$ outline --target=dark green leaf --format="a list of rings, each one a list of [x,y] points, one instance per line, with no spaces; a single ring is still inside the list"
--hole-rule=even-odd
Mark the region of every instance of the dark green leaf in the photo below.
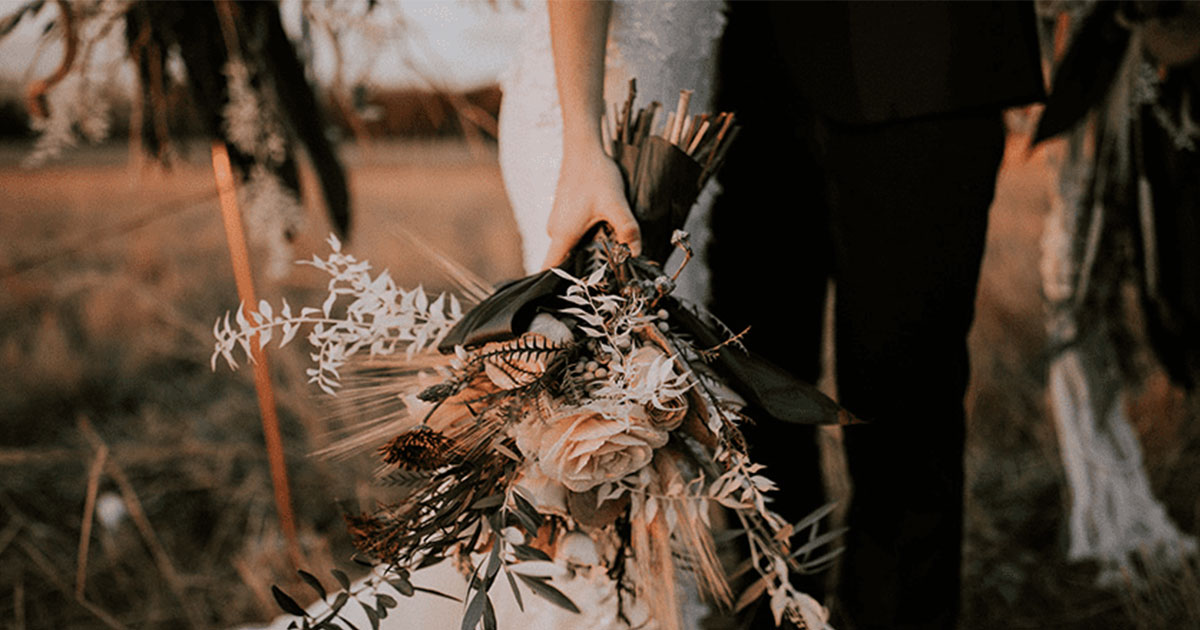
[[[491,602],[490,598],[485,598],[484,602],[483,619],[484,630],[497,630],[497,626],[494,608]]]
[[[496,493],[483,498],[476,501],[472,504],[471,508],[475,510],[482,510],[500,506],[504,500],[504,493]]]
[[[386,619],[388,615],[388,607],[384,606],[382,602],[376,601],[376,612],[380,619]]]
[[[838,504],[836,501],[831,501],[809,514],[793,525],[793,531],[797,534],[806,530],[834,511]]]
[[[303,570],[299,570],[298,573],[303,580],[316,591],[316,592],[323,601],[327,596],[326,590],[316,576]]]
[[[350,559],[357,564],[366,568],[374,568],[376,565],[376,563],[361,557],[356,554]]]
[[[518,588],[517,584],[510,571],[505,570],[505,575],[512,591],[515,600],[520,610],[524,613],[523,601]]]
[[[294,630],[299,627],[297,623],[294,619],[293,621],[291,621],[287,627],[287,630]]]
[[[352,630],[359,630],[356,626],[346,618],[339,615],[339,619],[348,627]]]
[[[489,557],[484,579],[484,590],[489,589],[493,581],[501,566],[500,553],[502,545],[502,538],[496,535],[494,545]]]
[[[398,603],[395,599],[388,595],[384,594],[376,594],[377,602],[387,608],[392,608],[397,607]]]
[[[411,582],[405,577],[401,576],[388,582],[398,593],[405,597],[411,597],[414,592],[414,588]]]
[[[462,621],[461,630],[474,630],[477,626],[482,616],[484,608],[484,603],[487,598],[487,594],[485,590],[478,590],[470,602],[464,614]]]
[[[413,586],[415,591],[428,593],[437,596],[459,602],[463,601],[459,598],[436,590],[418,586]]]
[[[527,545],[515,545],[514,550],[515,554],[520,561],[530,561],[534,560],[545,561],[552,561],[551,557],[543,551],[534,547]]]
[[[334,569],[330,572],[335,578],[344,590],[351,590],[350,581],[346,573],[338,569]]]
[[[349,594],[345,592],[340,592],[335,599],[335,601],[332,607],[333,612],[336,613],[342,609],[346,604],[349,600]]]
[[[849,528],[842,527],[832,530],[821,535],[813,537],[803,545],[797,549],[792,554],[792,558],[798,558],[810,554],[824,546],[830,544],[843,535]]]
[[[516,506],[516,515],[530,536],[536,536],[542,521],[542,517],[533,505],[518,493],[513,493]]]
[[[362,602],[360,602],[361,607],[366,615],[371,626],[372,630],[379,630],[380,618],[374,608]]]
[[[418,569],[426,568],[438,564],[445,559],[442,555],[430,554],[421,561],[416,568]]]
[[[287,613],[300,616],[307,616],[304,608],[297,603],[294,599],[276,586],[272,585],[271,589],[277,604]]]
[[[518,573],[517,577],[523,581],[534,593],[555,604],[567,610],[578,614],[580,611],[574,603],[558,589],[550,585],[547,581]]]

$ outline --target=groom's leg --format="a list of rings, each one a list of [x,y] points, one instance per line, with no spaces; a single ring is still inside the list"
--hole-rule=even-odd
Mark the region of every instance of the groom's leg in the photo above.
[[[765,4],[731,2],[719,60],[716,109],[735,112],[741,131],[717,177],[723,191],[713,207],[713,228],[709,254],[714,312],[736,332],[749,325],[746,346],[808,382],[816,382],[819,376],[826,289],[832,260],[824,179],[813,151],[812,117],[788,85],[781,85],[779,71],[771,61],[778,58],[774,40],[763,35],[771,31]],[[765,475],[780,484],[772,508],[793,523],[826,502],[814,427],[766,421],[743,426],[752,459],[766,465]],[[741,618],[741,627],[775,628],[765,599]],[[798,577],[794,585],[823,600],[825,575]]]
[[[720,110],[734,111],[741,129],[717,178],[723,190],[714,204],[709,262],[712,272],[712,311],[737,333],[749,325],[746,346],[808,382],[815,382],[819,376],[822,321],[831,254],[823,178],[813,153],[811,117],[795,98],[782,98],[776,70],[761,60],[776,58],[773,39],[762,35],[769,26],[764,5],[753,3],[731,3],[720,50],[715,103]],[[764,423],[745,427],[752,459],[767,465],[766,475],[781,485],[775,508],[793,522],[825,503],[814,430],[810,427]]]
[[[828,171],[836,264],[836,367],[840,402],[870,424],[845,427],[844,440],[854,492],[848,518],[849,529],[839,591],[841,608],[856,628],[953,628],[958,610],[962,523],[964,416],[963,401],[969,373],[966,338],[971,322],[990,203],[1005,140],[999,112],[987,113],[901,122],[861,128],[822,124],[823,161]]]

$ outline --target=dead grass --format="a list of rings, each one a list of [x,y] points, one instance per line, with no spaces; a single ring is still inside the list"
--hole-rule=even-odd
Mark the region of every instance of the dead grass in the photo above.
[[[0,477],[0,619],[13,628],[222,627],[276,615],[268,585],[293,579],[277,526],[249,373],[209,372],[210,322],[237,301],[204,151],[166,176],[148,171],[133,179],[118,148],[81,151],[59,166],[32,172],[18,168],[21,147],[0,147],[0,322]],[[1063,562],[1063,478],[1043,392],[1045,364],[1036,250],[1048,181],[1041,161],[1022,161],[1012,151],[1001,179],[972,339],[974,384],[968,400],[971,424],[963,628],[1199,628],[1197,568],[1177,574],[1154,573],[1147,590],[1102,591],[1093,587],[1091,568]],[[417,234],[492,282],[519,274],[517,239],[494,161],[453,144],[374,146],[369,159],[350,156],[356,214],[354,253],[392,271],[400,284],[440,282],[434,266],[403,244],[397,228]],[[362,462],[328,464],[305,456],[326,442],[322,412],[304,378],[302,348],[272,354],[302,542],[313,573],[346,566],[349,549],[335,499],[370,500]],[[1182,527],[1195,532],[1200,521],[1200,425],[1194,405],[1152,373],[1132,403],[1156,489]],[[81,598],[76,596],[81,534],[90,480],[98,497],[116,496],[128,514],[138,504],[145,518],[124,517],[115,527],[92,523]],[[258,279],[261,296],[307,304],[319,293],[320,275],[300,268],[280,282]],[[310,208],[309,227],[294,246],[297,259],[324,249],[325,222]],[[38,263],[17,275],[3,271],[31,260]],[[100,442],[80,428],[85,418]],[[108,453],[98,465],[101,441]]]

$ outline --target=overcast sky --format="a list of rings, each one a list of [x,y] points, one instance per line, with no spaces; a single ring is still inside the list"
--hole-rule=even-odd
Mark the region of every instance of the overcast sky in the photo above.
[[[366,33],[370,29],[355,29],[345,37],[346,79],[352,82],[363,79],[382,85],[423,86],[433,81],[442,87],[469,88],[494,81],[508,64],[520,34],[524,18],[521,4],[512,0],[497,0],[494,5],[483,0],[384,0],[374,22],[380,24],[394,23],[390,17],[401,17],[405,26],[372,36]],[[55,16],[55,6],[48,2],[35,20],[26,20],[12,33],[0,41],[0,79],[23,81],[48,75],[61,59],[61,45],[39,47],[39,36],[46,22]],[[325,80],[332,74],[334,56],[325,35],[314,33],[314,65],[318,77]],[[300,0],[283,0],[285,25],[294,35],[299,31]],[[23,4],[25,0],[0,0],[0,15],[6,15]],[[332,7],[356,9],[365,6],[365,0],[340,0]],[[110,48],[98,51],[98,57],[110,57],[122,51]],[[541,0],[520,0],[525,3]]]

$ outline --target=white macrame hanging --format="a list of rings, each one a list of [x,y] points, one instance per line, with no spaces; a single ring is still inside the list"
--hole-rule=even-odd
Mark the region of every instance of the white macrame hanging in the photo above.
[[[1116,350],[1109,332],[1113,330],[1112,313],[1096,312],[1096,302],[1088,299],[1103,283],[1120,281],[1110,273],[1096,273],[1101,239],[1106,227],[1106,208],[1089,200],[1102,199],[1107,167],[1128,168],[1129,157],[1114,152],[1127,151],[1130,107],[1118,107],[1120,115],[1104,117],[1119,124],[1109,126],[1095,161],[1084,149],[1086,128],[1075,131],[1059,168],[1059,188],[1053,199],[1043,235],[1041,269],[1043,289],[1049,305],[1047,323],[1051,348],[1057,349],[1050,360],[1049,395],[1070,495],[1068,558],[1074,561],[1091,560],[1099,563],[1098,583],[1103,585],[1138,584],[1142,581],[1134,559],[1141,559],[1144,567],[1175,568],[1196,551],[1196,540],[1180,532],[1151,491],[1138,438],[1128,417],[1126,392],[1116,362]],[[1127,92],[1118,88],[1109,105],[1128,103]],[[1090,164],[1100,165],[1094,177]],[[1094,194],[1083,194],[1087,185]]]

